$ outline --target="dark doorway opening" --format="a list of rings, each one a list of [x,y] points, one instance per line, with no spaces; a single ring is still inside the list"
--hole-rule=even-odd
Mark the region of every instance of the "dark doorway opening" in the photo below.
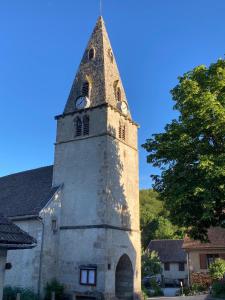
[[[132,264],[130,259],[128,255],[124,254],[120,259],[118,263],[116,268],[115,279],[115,285],[116,297],[120,299],[128,300],[132,300],[133,298],[133,278],[134,274]]]

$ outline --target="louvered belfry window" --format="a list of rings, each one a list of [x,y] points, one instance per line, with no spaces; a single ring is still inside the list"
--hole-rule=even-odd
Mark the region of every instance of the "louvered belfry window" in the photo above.
[[[89,116],[87,115],[86,114],[83,118],[83,135],[89,135]]]
[[[75,127],[76,132],[76,136],[81,136],[82,132],[82,122],[80,118],[78,116],[75,121],[75,125],[76,129]]]
[[[122,136],[122,126],[123,125],[119,124],[119,138],[123,137]]]
[[[90,82],[86,81],[83,83],[82,90],[82,96],[87,97],[89,97],[89,83]]]
[[[126,138],[126,129],[125,125],[123,125],[122,130],[122,139],[125,140]]]

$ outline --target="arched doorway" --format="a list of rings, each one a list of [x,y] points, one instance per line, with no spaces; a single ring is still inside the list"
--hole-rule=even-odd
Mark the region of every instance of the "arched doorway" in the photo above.
[[[124,254],[120,258],[116,268],[115,279],[115,287],[116,297],[120,299],[129,300],[133,299],[133,269],[131,261],[128,255]]]

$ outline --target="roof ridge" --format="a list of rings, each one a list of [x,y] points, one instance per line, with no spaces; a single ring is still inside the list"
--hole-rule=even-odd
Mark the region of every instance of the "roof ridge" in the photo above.
[[[49,165],[40,167],[27,170],[21,171],[14,173],[9,174],[2,176],[0,176],[0,179],[15,175],[20,174],[26,173],[29,172],[38,170],[46,168],[53,167],[53,163],[52,165]]]

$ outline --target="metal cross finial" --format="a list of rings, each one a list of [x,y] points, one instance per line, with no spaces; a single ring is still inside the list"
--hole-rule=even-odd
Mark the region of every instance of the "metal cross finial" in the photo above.
[[[99,0],[99,4],[100,16],[102,16],[102,0]]]

